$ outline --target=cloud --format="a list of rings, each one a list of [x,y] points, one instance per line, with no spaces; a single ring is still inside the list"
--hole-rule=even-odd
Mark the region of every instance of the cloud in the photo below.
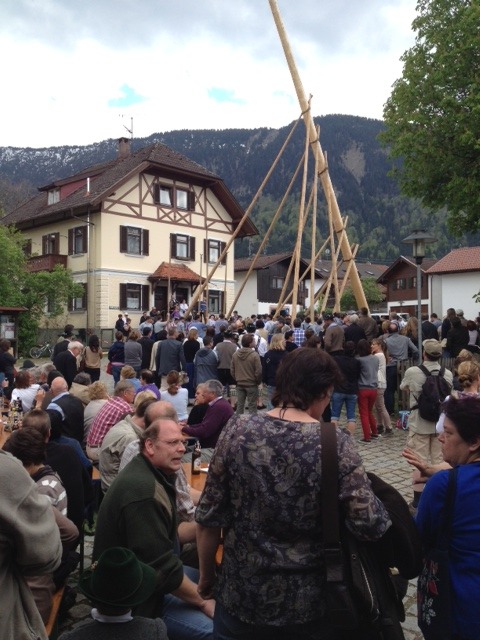
[[[144,102],[146,98],[136,93],[134,89],[126,84],[120,87],[120,92],[122,92],[124,96],[117,98],[113,98],[108,101],[108,107],[129,107],[139,103]]]
[[[2,67],[3,100],[0,105],[1,121],[9,123],[0,133],[0,145],[29,146],[48,146],[60,144],[83,144],[124,134],[115,109],[129,109],[124,114],[134,118],[135,136],[146,136],[156,132],[185,129],[280,127],[299,117],[299,104],[267,0],[201,0],[177,0],[173,2],[150,0],[135,3],[130,0],[84,0],[80,3],[63,0],[0,0],[0,57],[10,62]],[[313,114],[341,113],[380,118],[394,80],[401,75],[400,55],[414,42],[410,28],[417,0],[340,0],[324,3],[313,0],[278,0],[278,5],[306,95],[313,94]]]
[[[246,103],[246,101],[235,97],[235,91],[230,89],[226,89],[213,87],[208,90],[208,97],[212,99],[216,102],[221,103],[227,102],[240,105]]]

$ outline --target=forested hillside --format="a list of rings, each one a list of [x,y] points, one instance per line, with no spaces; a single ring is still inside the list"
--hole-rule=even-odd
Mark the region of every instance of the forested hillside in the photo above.
[[[397,257],[399,252],[408,253],[410,249],[400,242],[414,228],[425,228],[439,239],[430,251],[439,258],[454,247],[480,243],[480,237],[453,238],[447,231],[445,211],[430,212],[419,207],[415,201],[401,196],[394,180],[389,177],[390,163],[377,138],[383,126],[380,121],[352,116],[331,115],[314,119],[320,127],[320,138],[323,149],[328,155],[328,166],[342,214],[348,216],[348,234],[351,242],[360,242],[359,257],[388,263]],[[244,207],[248,205],[278,153],[292,125],[279,129],[183,130],[156,134],[132,141],[134,150],[159,141],[186,155],[223,178],[226,184]],[[90,165],[105,161],[115,156],[117,147],[116,140],[106,140],[87,146],[68,146],[40,149],[0,147],[0,205],[7,211],[42,185],[74,173]],[[304,149],[304,126],[300,123],[253,213],[253,219],[260,232],[258,237],[238,242],[237,257],[245,256],[254,252],[265,232]],[[292,248],[296,237],[300,182],[299,178],[265,251],[272,253]],[[324,239],[327,233],[326,206],[322,194],[319,199],[318,240]],[[304,233],[303,250],[309,252],[311,231]]]

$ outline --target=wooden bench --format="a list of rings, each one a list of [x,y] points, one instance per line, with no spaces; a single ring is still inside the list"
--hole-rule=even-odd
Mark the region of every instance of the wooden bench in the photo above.
[[[59,611],[63,598],[64,594],[65,586],[56,591],[52,597],[52,605],[50,613],[49,618],[45,626],[46,632],[50,640],[55,640],[58,635],[58,617]]]

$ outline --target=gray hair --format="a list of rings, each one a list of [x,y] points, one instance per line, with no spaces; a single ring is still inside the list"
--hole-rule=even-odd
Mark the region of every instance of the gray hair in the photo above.
[[[77,348],[83,351],[84,347],[83,343],[79,341],[70,341],[68,345],[68,350],[72,351],[73,349]]]
[[[80,372],[74,377],[73,382],[84,386],[88,386],[92,383],[90,374],[86,372]]]
[[[116,385],[114,389],[114,396],[119,396],[127,390],[131,388],[135,388],[133,383],[129,380],[120,380]]]
[[[348,317],[350,317],[350,321],[353,323],[357,323],[359,319],[359,316],[356,314],[352,314]]]
[[[215,397],[219,397],[223,396],[223,387],[222,383],[218,380],[214,379],[210,379],[202,383],[203,388],[209,392],[215,395]]]

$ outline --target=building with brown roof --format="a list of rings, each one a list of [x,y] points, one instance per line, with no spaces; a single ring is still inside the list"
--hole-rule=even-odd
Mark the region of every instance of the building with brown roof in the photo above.
[[[83,285],[84,295],[72,301],[65,321],[73,323],[77,330],[83,327],[97,332],[113,326],[119,312],[128,312],[134,326],[143,311],[154,306],[160,310],[167,310],[169,294],[189,302],[196,287],[217,260],[242,217],[244,212],[221,178],[163,144],[157,143],[130,154],[129,139],[121,138],[119,142],[118,157],[109,162],[87,168],[73,176],[55,181],[39,189],[39,194],[4,217],[1,224],[15,225],[26,237],[30,270],[50,270],[58,263],[70,269],[75,280]],[[209,284],[207,297],[210,312],[222,311],[234,298],[233,245]],[[240,237],[257,234],[254,225],[248,221],[241,228]]]
[[[407,313],[411,315],[417,315],[417,267],[414,259],[404,256],[400,256],[377,278],[377,282],[385,287],[385,291],[387,307],[388,312]],[[426,274],[428,269],[436,263],[435,259],[425,258],[421,266],[422,280],[421,284],[422,308],[422,313],[429,313],[437,309],[430,309],[430,299],[428,279]],[[436,312],[440,315],[440,311]]]
[[[430,283],[432,310],[440,314],[445,312],[447,308],[463,309],[465,319],[474,319],[480,315],[480,305],[474,301],[474,296],[480,291],[480,247],[465,247],[453,250],[437,262],[427,270]]]

